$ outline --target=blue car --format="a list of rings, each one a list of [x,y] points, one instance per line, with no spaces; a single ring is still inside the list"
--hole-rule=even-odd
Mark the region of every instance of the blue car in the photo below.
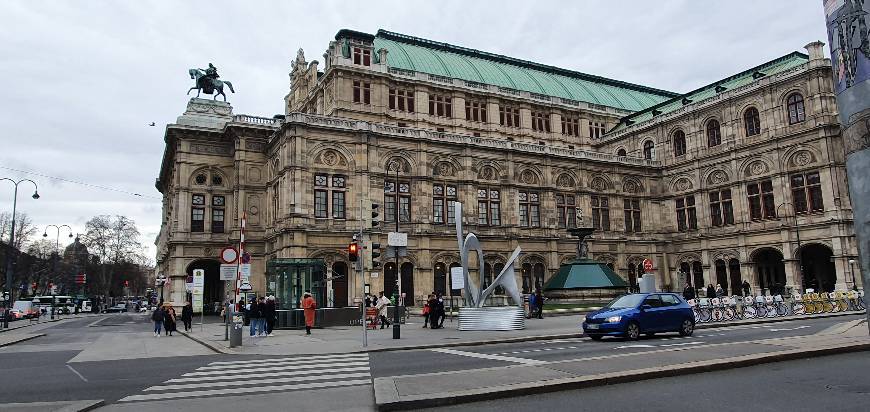
[[[617,336],[635,340],[642,334],[652,335],[661,332],[677,332],[682,336],[689,336],[693,333],[695,324],[692,309],[681,296],[671,293],[635,293],[621,296],[615,299],[599,310],[587,314],[582,325],[585,334],[594,340],[599,340],[605,336]]]

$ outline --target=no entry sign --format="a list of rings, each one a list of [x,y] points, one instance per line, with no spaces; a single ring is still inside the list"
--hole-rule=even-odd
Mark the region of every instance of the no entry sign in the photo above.
[[[238,257],[238,252],[235,248],[231,247],[226,247],[220,251],[220,257],[224,264],[230,264],[235,262]]]

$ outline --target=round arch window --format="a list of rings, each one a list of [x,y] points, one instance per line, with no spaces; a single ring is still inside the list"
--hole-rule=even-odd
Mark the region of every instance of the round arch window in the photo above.
[[[202,185],[206,184],[207,180],[206,175],[204,174],[198,174],[195,178],[195,182],[200,185]]]

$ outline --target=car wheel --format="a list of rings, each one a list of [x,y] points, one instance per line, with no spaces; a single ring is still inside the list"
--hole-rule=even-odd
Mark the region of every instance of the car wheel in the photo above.
[[[625,334],[626,338],[630,340],[636,340],[639,338],[640,332],[639,324],[636,322],[631,322],[627,325]]]
[[[682,323],[679,332],[680,336],[690,336],[693,334],[694,328],[694,323],[689,319],[685,319]]]
[[[594,341],[600,341],[602,338],[602,336],[600,335],[590,335],[589,337]]]

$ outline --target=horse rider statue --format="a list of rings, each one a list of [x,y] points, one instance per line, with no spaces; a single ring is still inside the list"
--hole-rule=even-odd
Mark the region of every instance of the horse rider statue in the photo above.
[[[213,100],[216,99],[218,95],[222,95],[225,102],[226,100],[226,96],[223,90],[223,85],[226,84],[231,92],[235,93],[232,84],[228,81],[223,81],[219,80],[219,75],[215,66],[209,62],[208,69],[202,69],[198,68],[194,69],[189,69],[189,74],[191,79],[195,79],[195,86],[188,90],[188,94],[195,89],[197,90],[197,97],[199,97],[201,92],[208,94],[214,94]]]

